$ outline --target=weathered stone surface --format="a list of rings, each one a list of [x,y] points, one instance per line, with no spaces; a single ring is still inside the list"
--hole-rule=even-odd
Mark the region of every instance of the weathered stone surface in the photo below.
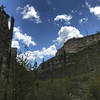
[[[94,44],[92,43],[96,43],[99,39],[100,41],[100,33],[95,34],[90,36],[88,36],[81,38],[74,38],[67,41],[62,48],[59,49],[56,55],[58,56],[63,54],[62,53],[64,52],[64,49],[66,53],[75,53],[82,50],[88,46]]]
[[[53,74],[53,77],[60,77],[65,75],[72,74],[72,72],[76,70],[76,71],[78,70],[80,74],[83,70],[85,72],[90,71],[94,71],[96,69],[94,65],[95,64],[97,63],[97,67],[99,64],[99,60],[98,60],[100,57],[99,53],[100,49],[99,42],[100,44],[100,33],[98,33],[90,36],[89,36],[81,38],[75,39],[76,38],[72,39],[71,39],[65,43],[63,47],[59,49],[57,53],[56,52],[56,56],[52,58],[41,64],[40,65],[38,69],[39,74],[45,78],[50,78]],[[96,62],[93,61],[97,60],[96,61]],[[83,66],[85,67],[80,67]]]
[[[0,100],[8,100],[8,95],[7,97],[8,91],[8,82],[9,78],[10,66],[11,52],[11,46],[12,36],[14,23],[14,19],[12,16],[11,19],[10,28],[8,28],[8,22],[10,17],[9,16],[4,10],[4,6],[2,6],[4,5],[0,6],[0,84],[3,82],[2,88],[0,88],[0,91],[2,91],[2,93],[0,93],[2,97],[0,97]]]
[[[8,26],[9,16],[4,10],[3,4],[1,7],[0,5],[0,57],[4,57],[2,58],[7,57],[7,59],[11,50],[11,46],[12,34],[14,22],[14,18],[12,16],[11,21],[11,25],[9,30]]]

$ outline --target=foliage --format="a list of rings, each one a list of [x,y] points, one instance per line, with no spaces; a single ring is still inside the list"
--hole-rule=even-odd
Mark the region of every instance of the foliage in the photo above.
[[[34,92],[34,85],[35,79],[34,81],[35,77],[34,79],[34,74],[32,70],[27,70],[26,67],[23,66],[23,63],[22,65],[17,62],[15,62],[17,61],[13,59],[15,58],[12,58],[11,63],[12,67],[11,65],[10,81],[9,94],[9,96],[11,96],[9,100],[28,100],[28,98],[32,98],[34,96],[32,96]]]
[[[90,81],[89,86],[88,94],[88,98],[91,100],[100,100],[100,76],[98,77],[96,77]]]

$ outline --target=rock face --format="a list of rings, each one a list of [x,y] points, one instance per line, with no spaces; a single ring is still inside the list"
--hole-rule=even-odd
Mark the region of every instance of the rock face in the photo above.
[[[93,35],[81,38],[74,38],[67,41],[62,48],[58,50],[57,55],[56,53],[57,56],[62,55],[62,53],[65,49],[65,53],[77,53],[77,52],[82,50],[86,48],[87,46],[91,45],[96,42],[100,40],[100,34],[99,33],[94,35]]]
[[[15,57],[16,59],[17,53],[17,48],[11,48],[11,57]]]
[[[2,6],[4,5],[0,6],[0,75],[1,73],[3,70],[1,70],[5,67],[8,67],[9,63],[8,65],[9,61],[10,63],[9,59],[11,55],[11,45],[12,35],[14,23],[14,19],[15,18],[11,17],[10,29],[8,26],[8,22],[10,17],[9,16],[4,10],[4,6]]]
[[[14,23],[14,19],[12,16],[11,19],[10,26],[8,26],[9,18],[10,18],[8,14],[4,11],[4,6],[2,6],[4,5],[0,6],[0,87],[1,85],[0,92],[0,96],[1,94],[0,99],[1,100],[8,100],[8,86],[9,80],[8,82],[9,78],[10,69],[10,65],[11,55],[12,57],[11,52],[11,46],[12,36]]]
[[[67,75],[71,76],[69,75],[73,74],[81,74],[83,72],[94,71],[95,73],[96,69],[96,68],[100,68],[95,66],[99,66],[99,60],[98,60],[100,57],[99,53],[100,49],[100,33],[98,33],[93,35],[92,35],[81,38],[77,38],[77,39],[74,38],[67,41],[62,48],[60,48],[56,54],[56,56],[52,58],[41,64],[40,65],[38,69],[38,72],[42,78],[59,77]]]

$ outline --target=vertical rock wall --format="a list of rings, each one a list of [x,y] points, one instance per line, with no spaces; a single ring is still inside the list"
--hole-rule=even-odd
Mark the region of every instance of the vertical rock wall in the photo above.
[[[42,78],[46,79],[46,78],[57,77],[65,76],[66,75],[79,74],[83,72],[84,73],[85,71],[85,73],[89,71],[94,71],[94,73],[96,69],[96,65],[99,71],[99,64],[100,54],[99,56],[100,52],[99,53],[100,49],[100,33],[97,34],[93,35],[77,39],[72,39],[67,42],[67,44],[66,42],[62,48],[60,48],[56,54],[56,56],[50,59],[45,62],[41,63],[38,69],[38,72],[40,77],[43,76]]]
[[[2,71],[3,71],[3,68],[8,67],[9,63],[8,65],[9,61],[9,60],[11,53],[10,55],[11,50],[11,46],[12,34],[14,23],[14,18],[13,17],[11,18],[10,29],[8,26],[8,22],[10,17],[9,16],[4,10],[4,6],[2,6],[4,5],[0,6],[0,76]]]
[[[8,26],[9,18],[10,18],[8,14],[4,11],[4,6],[2,6],[4,5],[0,6],[0,100],[8,100],[8,95],[9,79],[10,66],[11,52],[11,46],[12,36],[14,23],[14,19],[15,18],[11,17],[10,27]]]

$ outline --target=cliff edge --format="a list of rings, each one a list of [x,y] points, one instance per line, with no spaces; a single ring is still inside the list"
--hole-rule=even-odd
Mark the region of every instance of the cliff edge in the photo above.
[[[73,75],[80,74],[86,72],[84,73],[91,71],[91,72],[95,72],[100,69],[99,65],[100,63],[99,61],[100,57],[100,33],[97,33],[95,34],[81,38],[74,38],[69,40],[64,44],[62,48],[59,49],[55,56],[56,57],[54,57],[50,59],[45,62],[41,63],[38,69],[39,76],[41,76],[43,78],[60,77],[64,76],[69,75],[69,76],[73,74]]]

